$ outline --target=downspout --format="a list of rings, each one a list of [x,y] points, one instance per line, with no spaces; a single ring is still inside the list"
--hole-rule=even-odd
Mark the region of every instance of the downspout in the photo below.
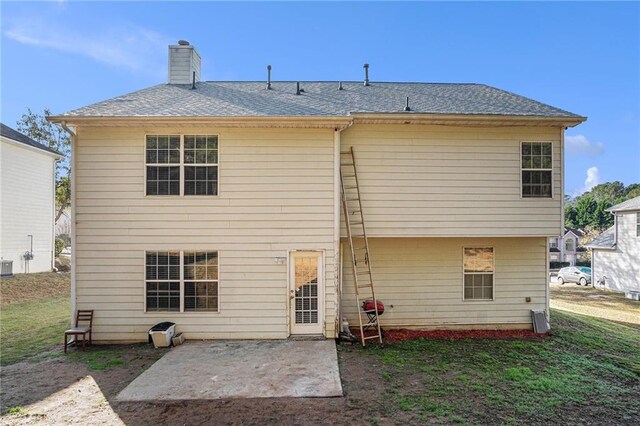
[[[340,127],[334,128],[334,281],[336,285],[336,292],[337,296],[336,311],[335,337],[337,337],[341,329],[342,319],[342,282],[340,246],[340,222],[341,200],[340,166],[341,138],[341,132],[351,126],[352,122],[348,123],[350,124]]]
[[[565,129],[560,126],[560,161],[561,167],[560,202],[561,217],[559,233],[560,237],[558,241],[559,242],[560,260],[564,259],[564,250],[565,246],[564,237],[564,230],[565,218],[564,205],[565,201],[564,192],[565,166],[565,162],[564,147],[565,143],[564,133]],[[550,316],[550,259],[548,237],[545,242],[546,275],[545,292],[545,309],[547,322],[551,329]]]
[[[70,276],[71,274],[70,319],[72,326],[74,325],[76,308],[76,225],[76,177],[75,179],[76,169],[75,161],[76,155],[76,140],[77,136],[67,125],[66,121],[61,121],[60,125],[71,137],[71,156],[70,161],[71,173],[70,178],[71,206],[71,271]]]

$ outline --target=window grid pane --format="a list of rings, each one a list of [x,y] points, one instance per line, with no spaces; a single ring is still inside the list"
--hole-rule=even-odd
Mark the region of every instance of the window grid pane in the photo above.
[[[494,266],[494,252],[493,248],[463,248],[463,266],[464,270],[463,295],[463,300],[493,300]]]
[[[180,252],[146,252],[146,259],[147,301],[147,311],[179,311],[180,307]]]
[[[522,158],[522,198],[552,198],[552,144],[549,142],[523,142],[521,146]]]
[[[200,282],[186,281],[184,285],[185,292],[184,299],[184,311],[218,311],[218,283],[213,281]]]

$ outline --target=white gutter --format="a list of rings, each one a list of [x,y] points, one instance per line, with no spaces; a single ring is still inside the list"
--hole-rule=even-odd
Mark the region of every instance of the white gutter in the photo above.
[[[76,156],[76,140],[77,136],[67,125],[66,121],[62,121],[58,124],[71,136],[71,152],[70,165],[71,169],[70,180],[71,206],[71,274],[71,282],[70,311],[71,325],[75,326],[76,298],[76,215],[76,178],[75,180],[76,166],[75,162]]]

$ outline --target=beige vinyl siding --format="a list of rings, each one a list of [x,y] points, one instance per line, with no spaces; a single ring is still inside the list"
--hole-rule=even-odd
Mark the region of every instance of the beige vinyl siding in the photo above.
[[[366,225],[369,236],[448,236],[544,236],[557,235],[561,227],[562,192],[561,181],[561,130],[557,128],[534,127],[466,127],[418,125],[360,125],[353,126],[342,133],[342,151],[354,148]],[[521,141],[547,141],[553,143],[553,199],[522,199],[521,191],[520,145]]]
[[[385,312],[381,318],[381,326],[389,328],[444,328],[503,327],[530,328],[530,309],[544,309],[546,302],[546,238],[529,238],[373,238],[369,241],[371,253],[372,274],[377,298],[385,303]],[[493,247],[495,263],[494,282],[494,301],[463,300],[463,247]],[[355,312],[353,277],[349,256],[345,253],[343,263],[342,308],[352,326],[358,324]],[[525,297],[531,297],[531,302],[527,303]]]
[[[164,320],[174,321],[187,338],[285,338],[289,335],[288,314],[288,264],[276,264],[276,257],[287,258],[289,250],[322,250],[325,254],[325,336],[334,337],[337,298],[335,281],[333,188],[334,152],[333,130],[176,128],[83,128],[79,129],[77,144],[77,246],[77,309],[95,309],[95,339],[100,340],[146,340],[146,333],[150,326]],[[220,313],[144,313],[144,250],[214,250],[219,251]],[[219,196],[145,196],[145,169],[144,150],[145,134],[181,134],[218,134],[220,150]]]

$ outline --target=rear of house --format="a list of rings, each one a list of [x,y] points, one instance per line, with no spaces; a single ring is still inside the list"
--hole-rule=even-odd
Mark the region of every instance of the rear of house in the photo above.
[[[563,128],[580,123],[585,118],[484,85],[356,82],[200,82],[199,55],[191,45],[170,46],[170,82],[51,118],[74,129],[73,188],[74,198],[73,301],[76,309],[95,309],[95,339],[101,341],[143,341],[151,325],[166,320],[175,322],[187,338],[285,338],[291,335],[337,336],[342,318],[357,324],[351,263],[341,210],[340,153],[353,148],[377,296],[387,307],[381,322],[383,327],[444,328],[531,328],[530,309],[547,309],[547,239],[562,232],[562,197]]]
[[[605,287],[612,290],[625,292],[632,291],[640,292],[640,196],[607,209],[614,215],[614,225],[586,246],[592,250],[592,280],[596,283],[603,283]]]
[[[55,205],[55,172],[56,162],[61,158],[60,154],[1,123],[0,148],[0,257],[5,263],[2,273],[9,275],[13,273],[30,273],[49,271],[54,267],[54,227]]]

